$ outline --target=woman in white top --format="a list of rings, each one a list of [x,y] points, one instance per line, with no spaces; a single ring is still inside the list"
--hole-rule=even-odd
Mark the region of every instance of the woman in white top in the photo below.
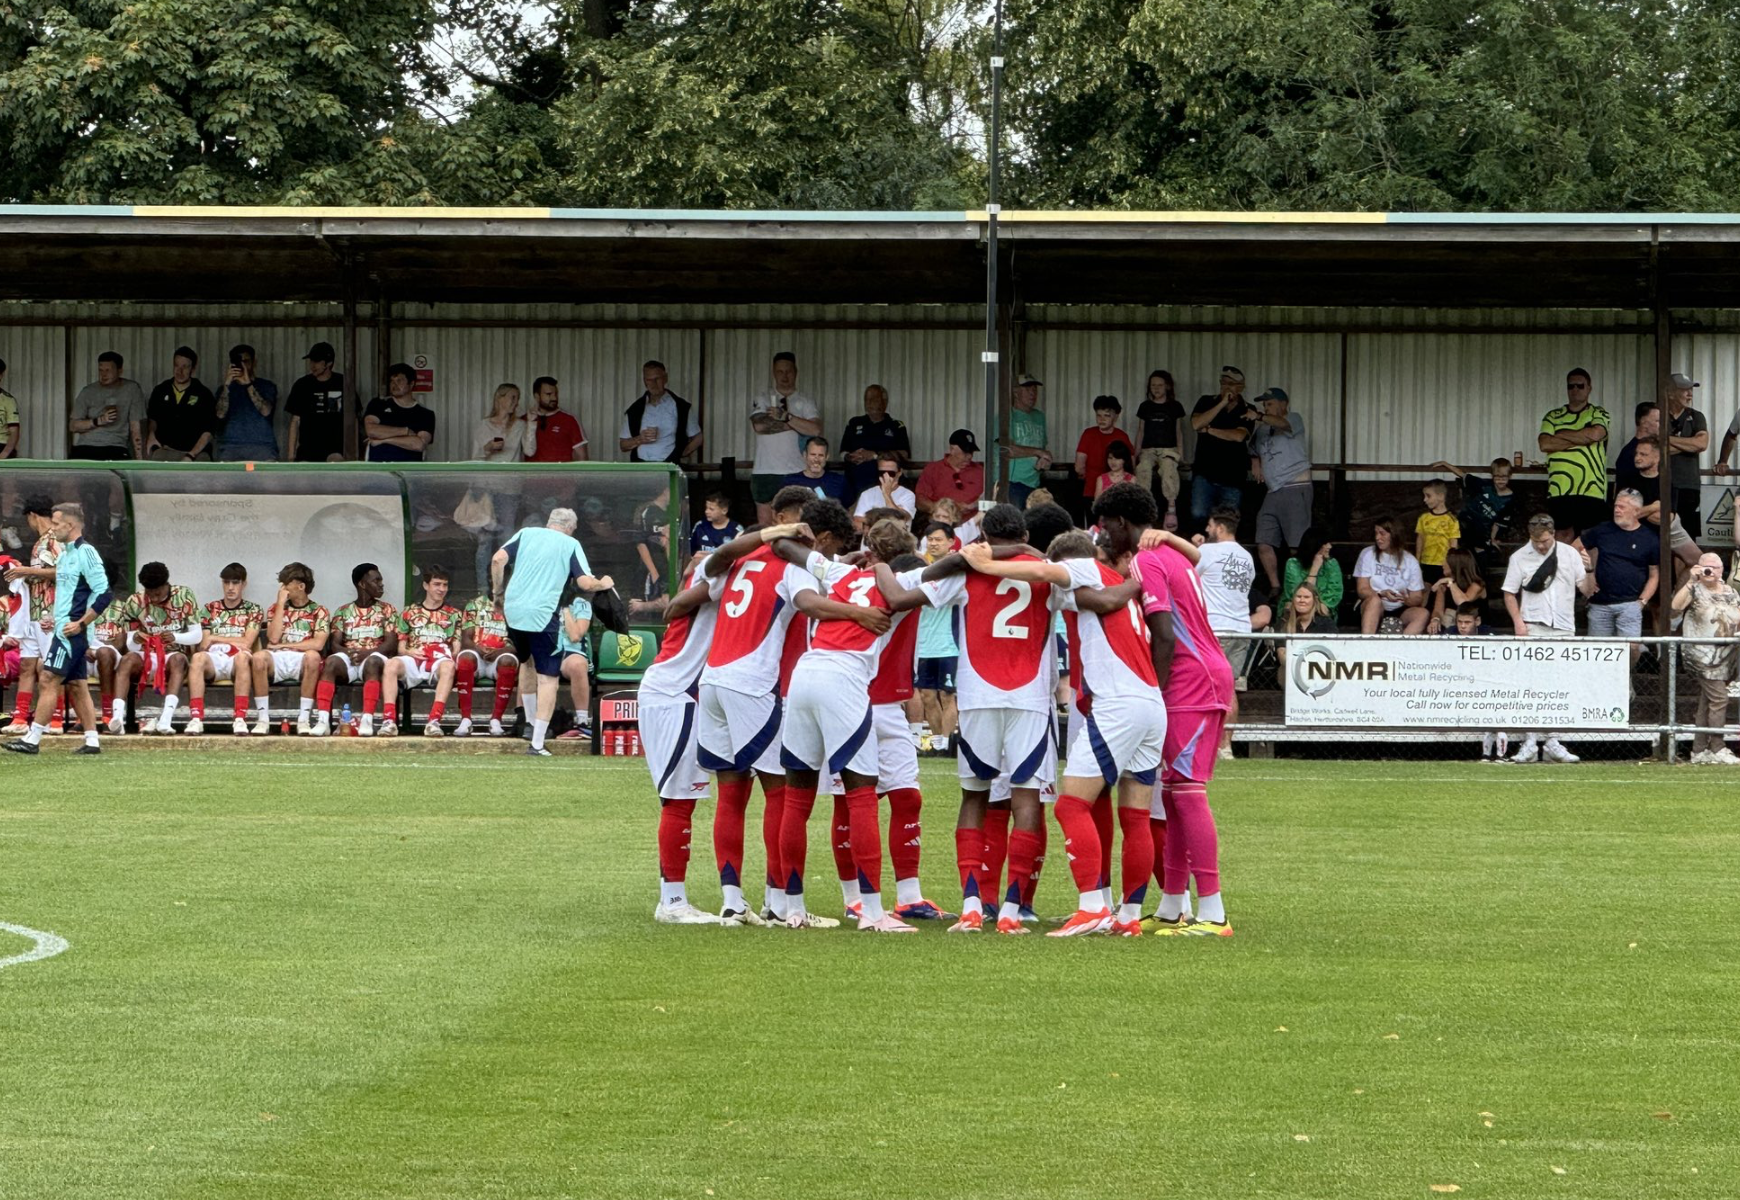
[[[1358,595],[1362,633],[1378,633],[1383,622],[1390,621],[1394,627],[1382,631],[1409,634],[1421,634],[1429,620],[1423,576],[1418,560],[1405,549],[1399,524],[1393,517],[1374,522],[1374,544],[1361,551],[1354,572]]]
[[[523,461],[523,443],[527,419],[519,411],[521,389],[513,383],[502,383],[495,391],[490,415],[477,421],[472,440],[472,460],[490,463],[517,463]],[[521,484],[517,477],[492,472],[483,474],[473,494],[490,496],[494,517],[486,524],[473,530],[478,539],[475,563],[478,585],[487,594],[489,563],[499,545],[516,531]]]

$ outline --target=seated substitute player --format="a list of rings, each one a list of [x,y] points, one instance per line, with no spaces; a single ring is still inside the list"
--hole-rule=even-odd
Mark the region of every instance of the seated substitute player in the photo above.
[[[316,693],[316,721],[311,735],[319,738],[331,733],[331,709],[338,684],[362,684],[362,711],[357,730],[359,736],[374,736],[374,714],[381,701],[381,683],[388,660],[398,655],[398,613],[392,604],[383,600],[384,582],[378,567],[372,563],[362,563],[353,568],[352,576],[357,598],[332,614],[331,648],[321,672],[321,680]]]
[[[252,674],[252,659],[265,618],[260,606],[244,598],[247,576],[244,565],[234,561],[219,571],[223,598],[210,602],[205,609],[204,636],[199,650],[192,656],[188,686],[190,717],[183,731],[190,736],[204,732],[205,690],[208,681],[232,682],[234,694],[232,732],[239,736],[248,734],[247,716]]]
[[[464,607],[460,650],[456,658],[456,692],[461,719],[454,736],[469,736],[472,730],[473,690],[475,680],[480,678],[495,685],[488,736],[505,737],[506,730],[502,720],[518,686],[520,662],[510,643],[507,623],[486,593],[474,599]]]
[[[591,602],[583,596],[575,595],[562,605],[559,612],[560,626],[558,649],[561,655],[560,676],[567,682],[573,707],[574,725],[559,737],[563,739],[590,739],[590,644],[588,634],[592,616]]]
[[[8,586],[22,580],[27,586],[32,627],[20,641],[20,671],[17,683],[16,708],[10,723],[3,732],[9,735],[20,735],[29,731],[34,713],[34,700],[39,664],[46,655],[53,636],[54,568],[62,548],[52,531],[54,526],[53,505],[45,495],[30,496],[23,502],[26,527],[36,538],[31,553],[29,567],[17,562],[6,570],[4,578]]]
[[[450,573],[444,566],[432,565],[422,569],[424,596],[422,603],[408,606],[399,615],[400,653],[388,659],[382,674],[384,720],[379,734],[387,738],[398,734],[397,702],[401,683],[409,689],[434,685],[435,695],[423,732],[426,737],[443,737],[442,718],[456,671],[455,655],[459,646],[464,619],[462,611],[446,602],[450,584]]]
[[[1147,629],[1134,601],[1140,594],[1140,581],[1127,579],[1099,560],[1092,538],[1074,531],[1051,542],[1047,562],[992,562],[988,547],[968,547],[963,553],[974,570],[1002,578],[1050,584],[1057,589],[1065,613],[1073,680],[1086,719],[1068,753],[1068,769],[1054,812],[1065,833],[1069,862],[1081,896],[1077,912],[1050,936],[1064,937],[1104,931],[1123,936],[1140,936],[1141,905],[1155,865],[1149,822],[1154,780],[1163,749],[1165,720]],[[1107,908],[1103,892],[1101,840],[1091,807],[1103,788],[1117,785],[1119,823],[1123,831],[1122,909],[1115,917]],[[1123,598],[1120,608],[1103,616],[1086,608],[1081,601],[1097,592]],[[999,920],[1018,916],[1018,896],[1006,900]]]
[[[878,752],[870,692],[884,650],[895,629],[874,634],[852,619],[818,620],[808,647],[794,669],[783,720],[781,758],[787,774],[781,853],[786,876],[787,924],[794,928],[805,927],[803,864],[808,842],[808,816],[813,808],[821,772],[841,776],[848,813],[850,844],[859,890],[861,930],[889,933],[917,932],[914,927],[885,912],[881,902],[881,840],[877,799]],[[867,531],[864,564],[844,571],[831,585],[828,598],[844,605],[887,610],[896,624],[929,599],[915,572],[903,586],[891,572],[874,569],[912,551],[915,541],[899,521],[883,520]],[[904,593],[896,603],[883,592],[883,583]],[[901,712],[899,734],[911,744]]]
[[[784,771],[779,759],[780,703],[778,693],[781,654],[794,613],[810,619],[841,618],[858,621],[880,634],[889,627],[888,612],[829,600],[819,594],[816,576],[781,555],[808,556],[807,548],[784,541],[755,547],[766,531],[755,531],[731,542],[708,558],[703,567],[719,599],[715,633],[699,683],[699,765],[717,777],[719,794],[715,823],[715,850],[724,897],[720,921],[729,925],[764,925],[766,920],[749,908],[741,890],[744,828],[752,772],[760,774],[772,804],[771,776],[783,801]],[[843,542],[852,536],[850,518],[836,501],[813,500],[830,536]],[[784,920],[783,904],[775,907],[772,893],[768,901],[775,917]]]
[[[54,506],[51,528],[62,549],[55,563],[51,640],[40,663],[36,707],[31,727],[23,736],[0,747],[11,752],[36,756],[50,719],[59,704],[62,686],[70,690],[84,733],[84,743],[72,753],[92,756],[100,753],[97,713],[90,699],[86,675],[88,669],[86,628],[114,599],[97,549],[83,540],[83,508],[74,502]]]
[[[1233,672],[1214,635],[1190,548],[1151,528],[1157,514],[1151,495],[1132,485],[1120,485],[1105,492],[1094,509],[1109,552],[1116,558],[1135,550],[1133,573],[1143,582],[1144,606],[1155,645],[1155,662],[1168,715],[1159,805],[1153,816],[1165,818],[1164,837],[1155,840],[1161,858],[1162,894],[1158,911],[1144,922],[1146,929],[1163,936],[1232,936],[1220,888],[1217,832],[1206,789],[1212,779],[1220,735],[1233,695]],[[1188,916],[1188,886],[1193,876],[1197,887],[1197,916]]]
[[[253,653],[251,679],[257,690],[258,716],[252,733],[263,736],[270,732],[269,695],[271,686],[296,682],[301,686],[296,733],[300,736],[312,735],[311,713],[322,671],[323,651],[329,639],[330,621],[328,610],[311,599],[316,580],[311,569],[301,562],[290,562],[278,574],[280,586],[273,604],[267,609],[263,648]]]
[[[115,710],[109,723],[109,732],[119,735],[123,728],[125,699],[132,693],[134,662],[142,678],[163,695],[163,706],[155,723],[140,723],[140,734],[172,734],[172,720],[179,703],[178,694],[186,675],[190,650],[203,642],[202,609],[190,588],[170,584],[168,567],[160,562],[147,562],[138,573],[140,590],[122,601],[115,619],[127,629],[127,648],[139,657],[125,656],[116,671]]]
[[[708,777],[697,762],[695,730],[695,689],[711,643],[717,611],[703,567],[707,551],[696,552],[685,570],[683,587],[670,601],[665,612],[667,624],[657,657],[642,676],[638,696],[638,725],[646,762],[660,802],[657,838],[660,893],[654,912],[655,922],[671,924],[718,924],[719,918],[690,903],[686,890],[694,807],[709,791]]]

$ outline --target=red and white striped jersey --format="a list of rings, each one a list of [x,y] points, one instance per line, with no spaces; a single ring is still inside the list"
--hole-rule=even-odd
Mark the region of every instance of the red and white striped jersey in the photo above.
[[[1108,566],[1088,557],[1063,560],[1070,575],[1070,585],[1058,589],[1068,632],[1071,680],[1079,701],[1111,696],[1152,699],[1158,704],[1161,698],[1151,656],[1150,641],[1141,607],[1134,600],[1116,612],[1102,616],[1077,609],[1075,588],[1102,590],[1125,582],[1124,577]]]
[[[990,576],[969,570],[939,582],[936,606],[956,605],[955,631],[958,650],[956,685],[958,706],[962,709],[1006,709],[1046,712],[1054,707],[1050,678],[1043,665],[1052,648],[1053,592],[1049,586]],[[1030,556],[1020,556],[1012,561],[1042,561]]]
[[[779,683],[781,651],[795,612],[795,598],[800,592],[818,590],[814,575],[777,557],[766,545],[737,562],[726,575],[718,597],[715,628],[701,682],[749,695],[770,695]]]
[[[717,614],[717,603],[711,598],[695,610],[668,624],[655,661],[642,676],[640,691],[673,697],[689,694],[695,686],[707,661],[713,637]],[[709,581],[705,574],[703,561],[696,564],[684,584],[685,589]]]

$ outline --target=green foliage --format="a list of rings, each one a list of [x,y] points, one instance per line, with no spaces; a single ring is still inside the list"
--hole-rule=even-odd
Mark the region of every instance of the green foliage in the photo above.
[[[1735,75],[1737,40],[1728,6],[1708,0],[1389,0],[1087,0],[1067,5],[1018,0],[1010,11],[1011,117],[1018,136],[1011,204],[1158,208],[1623,210],[1735,208],[1740,194],[1732,169],[1737,147]]]
[[[897,24],[831,0],[678,0],[637,15],[620,37],[581,46],[591,81],[560,108],[564,146],[574,159],[565,185],[575,204],[628,207],[897,209],[962,206],[969,198],[958,184],[966,159],[935,124],[920,120],[913,97],[911,45],[902,46]]]

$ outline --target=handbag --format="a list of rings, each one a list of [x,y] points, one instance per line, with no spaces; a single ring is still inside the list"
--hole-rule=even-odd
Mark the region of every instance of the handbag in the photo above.
[[[492,527],[495,520],[493,498],[490,493],[469,489],[453,513],[454,522],[465,529],[479,531]]]

